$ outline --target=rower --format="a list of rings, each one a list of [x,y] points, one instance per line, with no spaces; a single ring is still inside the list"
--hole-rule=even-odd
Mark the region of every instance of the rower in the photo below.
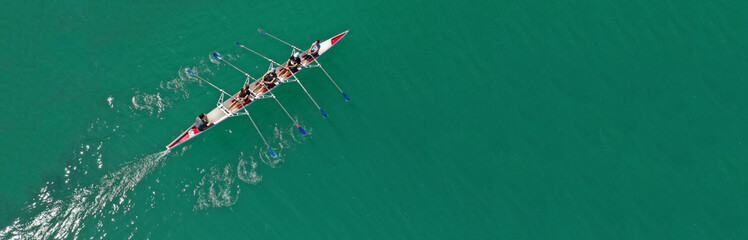
[[[196,121],[195,126],[199,131],[202,131],[214,125],[215,124],[211,122],[204,113],[202,113],[197,117]]]
[[[277,75],[275,72],[275,68],[273,68],[260,79],[260,81],[255,88],[255,91],[262,90],[262,85],[264,85],[268,90],[274,86],[275,82],[277,79]]]
[[[301,64],[304,65],[305,65],[314,61],[314,57],[307,51],[306,51],[299,54],[299,58],[302,60]]]
[[[294,55],[292,55],[287,62],[283,65],[281,65],[282,68],[279,75],[282,77],[287,77],[291,77],[297,70],[299,66],[300,60],[298,56]],[[288,75],[286,76],[286,72]]]
[[[309,63],[313,62],[315,58],[319,56],[318,54],[319,48],[319,39],[312,44],[312,45],[309,50],[303,52],[298,56],[302,59]]]
[[[269,88],[273,85],[270,84],[275,84],[276,79],[277,81],[277,76],[275,72],[275,69],[271,69],[268,73],[263,76],[262,80],[263,84],[265,84],[266,87]]]
[[[320,41],[318,40],[316,40],[311,46],[309,50],[308,50],[312,55],[315,58],[319,56],[318,52],[320,48]]]
[[[230,105],[229,109],[233,109],[235,105],[242,105],[247,102],[251,94],[249,90],[249,85],[245,85],[241,90],[239,93],[237,98],[239,101],[234,100],[232,104]]]
[[[299,57],[296,55],[292,55],[286,64],[287,68],[294,72],[297,71],[300,61]]]

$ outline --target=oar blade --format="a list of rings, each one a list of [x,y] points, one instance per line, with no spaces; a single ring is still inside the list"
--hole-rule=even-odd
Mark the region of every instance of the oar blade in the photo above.
[[[347,102],[350,102],[351,100],[346,93],[343,92],[342,95]]]
[[[299,131],[303,136],[307,135],[307,132],[299,125],[297,125],[297,127]]]
[[[243,47],[243,45],[238,42],[235,42],[236,45],[240,47]]]
[[[270,154],[273,158],[277,158],[277,155],[271,147],[268,147],[269,152]]]
[[[324,110],[320,109],[319,109],[321,114],[323,117],[323,118],[327,119],[328,117],[328,116]]]
[[[266,33],[263,29],[259,28],[258,27],[258,32],[260,32],[262,34],[266,34]]]
[[[217,53],[213,53],[212,56],[218,59],[222,59],[222,57]]]
[[[189,69],[187,69],[186,72],[191,75],[196,76],[196,73],[195,73]]]

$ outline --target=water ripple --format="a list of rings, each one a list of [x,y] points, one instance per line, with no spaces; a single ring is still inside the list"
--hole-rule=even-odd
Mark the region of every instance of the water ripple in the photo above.
[[[258,165],[251,157],[249,161],[244,160],[241,157],[237,166],[237,175],[240,179],[246,183],[251,184],[255,184],[259,183],[262,179],[261,175],[256,172]],[[249,171],[247,168],[246,164],[249,164]],[[243,157],[243,151],[242,154]]]
[[[197,198],[197,202],[195,208],[197,210],[213,207],[222,207],[231,206],[237,202],[240,190],[238,185],[234,185],[234,177],[232,174],[232,168],[230,164],[226,164],[223,168],[212,166],[209,173],[204,176],[193,191],[193,193]]]

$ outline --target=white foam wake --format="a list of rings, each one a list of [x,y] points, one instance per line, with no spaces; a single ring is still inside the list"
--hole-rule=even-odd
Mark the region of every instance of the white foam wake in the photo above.
[[[38,199],[27,208],[32,209],[43,207],[42,211],[29,219],[16,219],[11,225],[0,231],[0,238],[17,239],[44,239],[53,238],[58,239],[71,238],[77,238],[79,231],[85,227],[83,221],[88,217],[103,214],[103,209],[109,204],[117,197],[120,205],[128,192],[133,190],[138,183],[161,163],[169,152],[166,150],[143,157],[126,165],[117,171],[106,175],[96,184],[75,189],[71,195],[64,199],[54,200],[48,192],[47,187],[42,189]]]

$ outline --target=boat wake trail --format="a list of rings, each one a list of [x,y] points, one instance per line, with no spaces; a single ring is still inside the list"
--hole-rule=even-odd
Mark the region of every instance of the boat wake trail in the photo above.
[[[167,150],[145,156],[127,164],[120,169],[101,178],[98,183],[85,187],[76,188],[70,195],[62,199],[54,199],[50,193],[49,186],[42,189],[37,197],[27,208],[30,216],[17,218],[11,225],[0,231],[0,239],[41,239],[53,238],[57,239],[70,238],[78,238],[80,231],[86,227],[85,220],[91,216],[101,219],[116,213],[123,209],[126,211],[130,207],[121,205],[131,204],[129,199],[125,204],[128,192],[132,191],[138,183],[161,164],[169,152]],[[111,207],[111,211],[105,209],[109,204]]]

